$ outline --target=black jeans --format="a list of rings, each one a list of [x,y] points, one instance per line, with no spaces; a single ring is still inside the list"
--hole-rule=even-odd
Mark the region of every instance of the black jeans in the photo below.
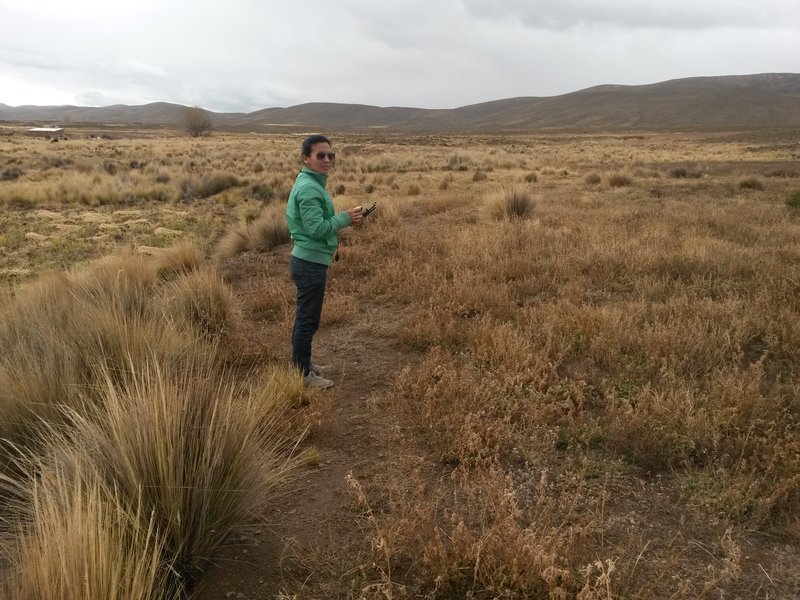
[[[290,262],[291,274],[297,289],[296,300],[296,312],[292,335],[292,362],[305,376],[310,372],[312,344],[313,337],[319,327],[326,282],[327,266],[303,260],[292,256]]]

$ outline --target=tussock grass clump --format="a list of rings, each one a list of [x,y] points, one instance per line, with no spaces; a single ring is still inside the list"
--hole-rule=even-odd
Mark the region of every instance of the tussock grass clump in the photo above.
[[[381,225],[390,226],[395,226],[400,222],[402,217],[400,204],[395,201],[385,201],[380,203],[375,212],[368,217],[368,221],[373,221]]]
[[[256,199],[265,204],[270,202],[275,198],[276,194],[274,189],[271,185],[264,183],[257,183],[252,185],[249,190],[249,194]]]
[[[79,407],[92,389],[94,368],[105,364],[119,380],[130,374],[133,362],[155,356],[165,365],[178,366],[197,349],[196,332],[164,319],[157,297],[155,265],[140,257],[122,256],[115,259],[109,259],[83,271],[47,278],[22,288],[0,316],[0,342],[6,350],[0,359],[0,418],[7,417],[0,425],[1,436],[16,440],[35,437],[31,431],[37,419],[60,420],[59,406]]]
[[[438,195],[430,198],[426,198],[418,201],[418,204],[425,214],[432,215],[447,212],[455,209],[464,205],[464,198],[454,193],[444,195]]]
[[[669,170],[669,176],[672,178],[682,179],[683,178],[701,178],[703,174],[702,171],[696,168],[689,168],[680,166],[682,167],[675,167]]]
[[[180,185],[180,190],[181,198],[185,201],[204,198],[212,196],[228,189],[232,187],[240,185],[239,179],[233,175],[222,173],[214,173],[195,179],[184,179]]]
[[[762,181],[755,177],[748,177],[740,180],[739,179],[738,186],[741,189],[746,189],[759,191],[763,191],[765,187]]]
[[[260,217],[250,223],[242,223],[228,230],[218,242],[214,251],[214,256],[217,261],[232,257],[250,250],[268,251],[277,246],[291,241],[290,233],[285,218],[286,208],[284,204],[275,204],[267,208]]]
[[[78,436],[89,444],[101,472],[117,485],[126,498],[141,498],[144,506],[153,517],[171,563],[185,577],[193,577],[234,528],[245,521],[286,476],[293,463],[287,457],[284,439],[274,435],[282,411],[291,399],[274,396],[268,389],[260,395],[240,385],[235,374],[220,369],[221,358],[212,351],[180,371],[165,372],[153,362],[142,365],[137,375],[119,387],[106,372],[103,402]]]
[[[145,257],[130,255],[122,255],[102,260],[89,269],[76,271],[70,279],[73,288],[71,292],[74,298],[98,308],[114,307],[121,315],[142,316],[148,311],[156,278],[155,265]]]
[[[155,529],[153,516],[144,514],[138,498],[126,499],[89,463],[71,438],[51,430],[48,443],[53,450],[48,457],[27,456],[18,458],[24,471],[39,474],[36,486],[28,486],[25,480],[7,481],[3,487],[18,494],[17,504],[5,515],[16,528],[16,543],[7,549],[9,559],[15,568],[6,584],[6,596],[24,600],[86,598],[115,598],[121,600],[168,598],[179,599],[182,586],[170,581],[170,565],[164,553],[163,543]]]
[[[157,255],[155,263],[156,272],[159,279],[168,279],[178,275],[190,272],[198,269],[204,263],[205,258],[196,245],[190,242],[183,242],[172,247]]]
[[[455,152],[449,156],[442,170],[468,171],[472,162],[471,158],[465,155]]]
[[[623,173],[616,172],[618,173],[613,173],[608,176],[608,182],[609,186],[614,187],[627,187],[633,185],[633,181],[631,177]]]
[[[598,185],[602,179],[599,174],[595,173],[590,173],[585,176],[584,181],[587,185]]]
[[[226,333],[232,316],[233,298],[231,290],[218,273],[211,269],[200,269],[183,274],[170,283],[163,291],[164,303],[169,314],[179,319],[187,319],[195,329],[205,336],[215,338]]]
[[[472,181],[474,182],[478,182],[485,181],[488,177],[488,176],[483,170],[479,169],[473,174]]]
[[[487,213],[491,218],[498,219],[526,219],[532,217],[535,207],[535,201],[531,190],[525,186],[511,186],[492,193],[486,197],[484,206]]]
[[[23,173],[21,169],[17,167],[9,167],[0,172],[0,181],[9,181],[14,180],[19,178]]]
[[[0,317],[0,340],[6,350],[0,359],[0,436],[14,445],[3,462],[1,497],[7,504],[6,523],[11,526],[3,546],[12,597],[49,598],[101,597],[124,598],[169,598],[188,588],[223,540],[275,491],[295,464],[287,440],[297,435],[282,414],[298,398],[299,380],[289,386],[290,376],[266,379],[227,370],[220,349],[203,338],[217,338],[225,329],[233,306],[230,291],[210,268],[187,271],[172,279],[158,280],[155,261],[125,256],[105,261],[87,270],[56,277],[24,289]]]

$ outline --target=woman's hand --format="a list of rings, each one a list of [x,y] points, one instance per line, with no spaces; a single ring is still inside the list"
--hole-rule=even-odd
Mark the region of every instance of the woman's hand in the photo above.
[[[363,220],[362,211],[362,206],[358,206],[346,210],[351,219],[352,224],[357,224]]]

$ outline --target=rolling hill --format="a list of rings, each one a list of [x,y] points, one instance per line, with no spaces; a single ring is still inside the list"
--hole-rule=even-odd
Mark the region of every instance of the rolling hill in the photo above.
[[[800,128],[800,73],[767,74],[686,78],[645,85],[603,85],[557,96],[510,98],[450,109],[429,109],[398,107],[381,107],[357,104],[310,103],[284,108],[267,108],[249,113],[210,113],[216,129],[238,131],[283,131],[317,129],[332,131],[383,129],[412,132],[517,132],[587,130],[603,131],[713,129]],[[0,103],[0,120],[36,124],[53,123],[173,126],[178,122],[183,105],[158,102],[139,106],[116,105],[96,108],[71,106],[8,106]]]

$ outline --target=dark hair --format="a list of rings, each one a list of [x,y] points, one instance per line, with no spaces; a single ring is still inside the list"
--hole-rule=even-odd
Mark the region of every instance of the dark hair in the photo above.
[[[301,148],[301,152],[302,156],[310,156],[312,147],[314,144],[321,143],[327,143],[330,145],[331,143],[329,139],[322,135],[316,134],[307,137],[303,140]]]

